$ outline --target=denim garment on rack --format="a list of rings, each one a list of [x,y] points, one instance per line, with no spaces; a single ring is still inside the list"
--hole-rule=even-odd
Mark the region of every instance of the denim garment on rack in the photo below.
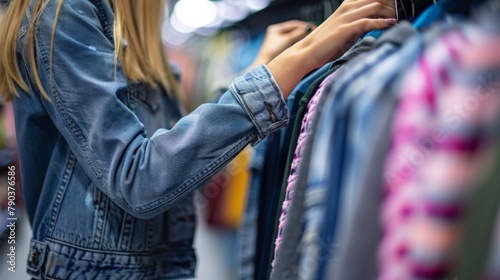
[[[294,192],[294,198],[292,201],[288,210],[288,221],[283,230],[283,238],[280,250],[275,255],[275,263],[271,275],[271,280],[278,279],[295,279],[298,270],[297,263],[297,248],[302,230],[301,219],[302,221],[302,204],[304,197],[304,191],[298,187]],[[324,98],[324,94],[317,105],[318,112],[322,106]],[[327,84],[324,89],[327,91],[330,84]],[[297,184],[302,177],[299,176]],[[307,155],[308,150],[305,150],[305,155]]]
[[[367,141],[373,134],[391,124],[382,122],[378,118],[379,114],[384,115],[390,107],[382,106],[378,103],[379,99],[384,99],[386,95],[390,94],[392,88],[407,68],[407,63],[414,62],[423,49],[421,39],[415,38],[418,33],[406,22],[402,22],[396,28],[389,30],[379,40],[377,45],[388,44],[393,48],[393,54],[380,60],[374,68],[360,76],[353,83],[359,83],[349,89],[354,97],[351,103],[352,108],[349,119],[349,127],[347,135],[346,155],[344,161],[345,170],[342,175],[343,194],[342,199],[342,216],[351,216],[353,205],[360,193],[359,187],[361,178],[360,172],[366,169],[366,156],[370,150],[375,148],[372,141]]]
[[[245,209],[244,218],[241,226],[238,230],[238,248],[237,252],[239,260],[239,264],[237,272],[238,279],[243,280],[250,280],[254,279],[256,258],[257,231],[258,225],[258,214],[259,198],[261,187],[263,170],[268,138],[266,138],[255,146],[250,164],[250,171],[251,175],[250,182]]]
[[[325,90],[325,86],[332,78],[333,73],[332,73],[322,81],[318,89],[312,97],[306,107],[304,116],[301,123],[300,134],[299,134],[293,160],[291,164],[290,174],[286,181],[286,192],[281,210],[281,214],[279,218],[278,231],[277,237],[275,243],[275,257],[281,246],[281,242],[283,239],[283,231],[287,223],[288,211],[293,198],[296,184],[298,177],[298,169],[300,165],[308,135],[310,134],[312,126],[311,125],[313,119],[317,111],[319,101]],[[274,268],[275,263],[274,259],[272,264]]]
[[[315,279],[318,272],[318,268],[322,260],[328,259],[328,255],[318,255],[322,247],[329,254],[332,242],[331,238],[327,240],[321,239],[320,235],[323,219],[325,196],[329,194],[329,182],[318,175],[321,174],[326,177],[329,175],[329,167],[330,161],[342,156],[342,149],[337,148],[340,152],[332,152],[334,148],[330,142],[323,142],[328,140],[329,130],[335,128],[339,129],[338,125],[333,123],[336,109],[332,109],[333,100],[340,98],[337,91],[332,90],[323,110],[313,146],[311,165],[309,169],[309,180],[306,192],[304,218],[304,231],[300,245],[299,274],[299,279]],[[330,216],[327,223],[334,224],[336,216]],[[335,80],[334,88],[338,85],[339,80]],[[327,203],[337,203],[331,199]],[[339,137],[337,144],[343,140]],[[339,75],[340,80],[345,76]],[[348,74],[353,70],[349,71],[343,73]],[[348,63],[345,67],[349,66],[352,63]]]
[[[257,243],[257,249],[256,280],[267,279],[270,275],[271,260],[274,255],[274,241],[276,237],[277,218],[275,216],[279,209],[280,202],[282,181],[284,172],[286,172],[286,164],[289,147],[286,145],[295,145],[295,141],[292,141],[297,118],[302,119],[303,113],[303,98],[309,99],[311,96],[305,97],[307,91],[311,86],[316,87],[315,83],[329,68],[332,63],[329,63],[315,71],[301,81],[291,94],[292,99],[286,101],[293,101],[290,116],[294,118],[294,122],[290,122],[287,127],[283,136],[283,132],[278,132],[272,133],[269,137],[263,177],[263,181],[262,190],[259,203],[259,223]],[[281,137],[286,137],[282,142]]]
[[[275,257],[276,264],[271,275],[272,279],[291,278],[295,277],[298,271],[297,262],[298,255],[296,249],[299,243],[300,235],[302,231],[301,221],[302,213],[302,198],[298,200],[292,199],[290,207],[291,222],[286,225],[282,230],[283,234],[283,239],[282,254],[278,251]],[[345,63],[360,54],[370,49],[374,43],[374,38],[366,38],[354,46],[340,58],[333,62],[326,73],[315,82],[315,84],[322,83],[325,78],[335,72]],[[302,182],[298,187],[302,189],[298,189],[299,197],[303,197],[303,188],[305,183],[300,174],[297,179],[297,183]],[[302,155],[307,158],[310,148],[305,149],[309,144],[311,138],[314,134],[308,133],[304,149],[305,153]],[[316,85],[312,85],[306,94],[308,96],[316,91]],[[328,82],[323,89],[328,93],[330,84]],[[316,116],[311,123],[311,128],[316,125]],[[297,139],[298,135],[298,130],[296,130],[292,140]],[[319,111],[323,104],[321,101],[316,108]],[[307,100],[302,100],[301,104],[305,105]],[[302,169],[300,164],[297,172]],[[285,230],[288,232],[286,235]]]
[[[322,72],[327,70],[327,67],[322,67],[306,77],[297,85],[289,96],[286,101],[289,109],[290,121],[285,129],[271,134],[266,141],[264,168],[260,177],[261,182],[258,206],[257,237],[255,247],[256,254],[255,263],[255,279],[265,279],[269,276],[270,255],[266,248],[273,247],[272,243],[274,239],[271,236],[274,229],[274,214],[269,215],[269,213],[276,213],[278,207],[279,189],[275,186],[281,186],[282,175],[284,171],[286,158],[291,136],[297,113],[300,101],[308,87]]]
[[[321,115],[312,155],[313,160],[309,169],[308,196],[306,192],[305,228],[301,250],[300,266],[309,269],[302,269],[303,273],[299,279],[317,279],[323,275],[325,266],[334,251],[335,228],[339,217],[337,211],[341,204],[341,195],[343,167],[346,141],[349,118],[350,107],[360,88],[364,86],[363,75],[377,66],[378,62],[387,57],[396,50],[392,41],[381,37],[377,44],[377,49],[370,53],[364,54],[354,59],[344,67],[350,66],[336,80],[334,85],[331,89],[332,93],[326,103]]]
[[[316,80],[325,75],[328,70],[332,67],[333,63],[329,62],[322,67],[316,70],[300,81],[286,100],[290,114],[290,121],[288,126],[283,130],[281,130],[280,158],[286,160],[288,153],[292,140],[293,127],[295,124],[295,119],[297,118],[297,114],[300,105],[300,101],[304,96],[309,88]],[[284,166],[285,162],[280,163]]]
[[[312,83],[313,79],[317,79],[323,76],[323,72],[326,74],[331,63],[328,63],[305,79],[295,88],[294,93],[303,96]],[[312,113],[309,108],[313,99],[314,99],[317,94],[317,92],[311,99],[308,103],[307,107],[300,121],[302,127],[301,130],[301,135],[304,133],[303,130],[304,123],[308,117]],[[279,242],[281,235],[281,233],[278,226],[277,238],[275,244],[275,253],[279,247]],[[288,146],[283,148],[283,144],[280,149],[282,155],[286,156],[288,151]],[[289,145],[292,139],[288,139],[284,140],[282,139],[281,143],[288,142],[285,144]],[[302,111],[298,109],[300,102],[296,102],[297,113]],[[300,142],[300,134],[297,140],[297,146]],[[284,204],[280,211],[286,211]],[[293,173],[294,169],[292,166],[291,170],[291,174]],[[286,182],[289,186],[289,177]],[[280,216],[280,225],[283,221]],[[285,202],[288,197],[288,194],[285,198]],[[290,192],[287,188],[287,194]],[[284,163],[280,165],[284,167]],[[281,157],[281,159],[285,158],[286,157]],[[295,140],[294,143],[295,146]]]
[[[274,242],[276,239],[278,232],[279,215],[281,214],[281,207],[277,207],[282,205],[284,199],[286,187],[286,176],[283,174],[289,174],[291,162],[293,158],[293,152],[295,149],[297,142],[296,141],[300,131],[300,126],[305,109],[310,99],[321,82],[329,74],[326,72],[312,83],[304,95],[299,102],[299,106],[296,117],[291,136],[289,150],[286,154],[286,164],[281,167],[284,171],[279,174],[279,180],[275,181],[274,189],[277,196],[275,201],[272,202],[277,204],[274,213],[270,215],[271,239],[272,239],[270,247],[265,248],[268,252],[268,269],[266,272],[265,277],[270,277],[271,271],[271,261],[274,256]]]
[[[383,167],[380,163],[384,160],[387,151],[392,114],[396,105],[401,74],[405,73],[408,64],[401,64],[401,61],[410,62],[415,61],[423,46],[422,41],[408,24],[406,28],[402,26],[384,36],[387,41],[387,36],[391,36],[393,46],[399,50],[379,63],[376,67],[364,75],[365,86],[359,90],[357,97],[353,102],[347,139],[346,157],[344,163],[346,167],[343,176],[341,202],[339,212],[339,229],[335,238],[337,246],[337,253],[331,257],[324,275],[330,279],[369,279],[375,275],[377,270],[376,263],[372,261],[377,257],[377,247],[380,237],[380,229],[378,217],[379,207],[382,197],[382,179]]]

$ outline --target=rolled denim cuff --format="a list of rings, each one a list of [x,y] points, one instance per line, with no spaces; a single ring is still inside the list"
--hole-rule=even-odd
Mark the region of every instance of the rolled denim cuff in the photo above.
[[[255,68],[241,76],[237,77],[230,86],[231,91],[242,106],[256,127],[258,132],[258,138],[256,142],[252,143],[254,145],[261,141],[264,137],[272,132],[284,127],[289,123],[289,115],[288,108],[283,98],[282,93],[268,69],[264,64]]]

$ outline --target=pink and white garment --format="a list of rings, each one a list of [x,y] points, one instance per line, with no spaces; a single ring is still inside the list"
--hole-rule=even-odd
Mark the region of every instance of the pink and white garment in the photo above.
[[[283,236],[281,235],[286,224],[287,212],[292,200],[295,185],[298,175],[298,167],[301,161],[302,155],[302,150],[304,147],[307,138],[311,131],[311,122],[316,112],[316,108],[323,93],[325,85],[333,78],[334,72],[325,78],[320,84],[317,90],[311,98],[306,108],[302,121],[300,133],[298,137],[297,144],[294,154],[294,157],[292,162],[289,176],[287,180],[287,185],[285,197],[282,207],[282,212],[279,221],[277,237],[275,243],[275,249],[274,256],[276,256],[280,246]],[[274,268],[275,261],[273,259],[272,265]]]
[[[488,81],[489,77],[481,75],[480,70],[500,66],[500,55],[497,51],[500,45],[500,38],[492,38],[471,27],[449,31],[443,35],[427,49],[413,68],[403,79],[401,99],[395,112],[391,140],[391,146],[385,162],[384,185],[385,196],[383,201],[381,217],[383,236],[379,249],[379,280],[438,279],[445,279],[459,261],[457,250],[462,237],[463,221],[470,197],[483,173],[487,172],[496,148],[493,137],[486,132],[498,124],[500,108],[500,87]]]

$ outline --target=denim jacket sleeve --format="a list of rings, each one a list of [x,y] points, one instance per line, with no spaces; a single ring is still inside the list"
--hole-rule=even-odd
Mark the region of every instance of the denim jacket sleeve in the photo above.
[[[42,82],[51,99],[43,104],[57,128],[92,181],[116,203],[129,213],[139,218],[150,218],[166,210],[187,196],[224,165],[249,143],[255,144],[271,132],[286,125],[288,121],[288,110],[280,91],[267,68],[260,66],[237,78],[216,104],[206,104],[179,120],[171,130],[159,129],[150,138],[146,137],[144,127],[133,112],[118,98],[118,93],[126,89],[127,83],[119,63],[115,63],[112,40],[107,36],[98,9],[89,1],[66,1],[61,11],[55,35],[52,68],[49,63],[51,37],[56,5],[48,4],[36,29],[35,40],[39,74]]]

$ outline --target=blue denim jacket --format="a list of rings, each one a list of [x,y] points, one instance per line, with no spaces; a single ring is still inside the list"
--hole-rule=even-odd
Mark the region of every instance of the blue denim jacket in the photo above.
[[[285,126],[288,121],[288,111],[280,91],[267,68],[260,66],[236,79],[216,104],[205,104],[183,118],[177,102],[158,90],[143,84],[131,84],[124,76],[119,64],[115,65],[113,38],[113,14],[106,0],[66,0],[60,13],[54,44],[52,68],[49,63],[52,29],[58,0],[50,0],[35,30],[37,66],[42,83],[52,101],[42,99],[34,84],[29,65],[26,33],[29,13],[22,23],[18,41],[18,65],[31,93],[21,93],[14,101],[23,194],[33,232],[28,261],[28,274],[37,279],[171,279],[194,277],[196,257],[192,247],[194,228],[194,212],[191,194],[249,143],[255,144],[271,132]]]

